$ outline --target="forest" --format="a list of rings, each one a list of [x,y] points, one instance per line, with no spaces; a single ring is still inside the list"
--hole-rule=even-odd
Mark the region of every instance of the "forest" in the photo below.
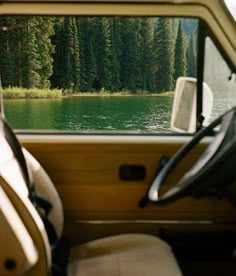
[[[107,91],[111,93],[123,91],[134,93],[140,92],[151,93],[160,93],[173,90],[176,78],[180,76],[196,76],[196,52],[198,20],[194,19],[188,19],[161,17],[157,18],[149,17],[75,17],[71,16],[63,17],[30,16],[1,16],[0,21],[0,70],[3,87],[14,87],[48,89],[57,88],[71,93]]]

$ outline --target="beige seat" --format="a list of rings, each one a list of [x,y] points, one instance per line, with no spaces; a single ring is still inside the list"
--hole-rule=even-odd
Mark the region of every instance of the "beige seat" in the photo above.
[[[39,214],[30,200],[28,190],[22,172],[23,170],[19,160],[15,157],[21,153],[21,148],[14,141],[14,147],[10,147],[8,143],[4,137],[0,135],[1,154],[0,157],[0,217],[1,223],[0,234],[0,243],[1,249],[5,246],[6,250],[0,250],[0,261],[5,265],[0,267],[0,275],[28,275],[33,276],[38,275],[42,276],[47,275],[52,266],[52,256],[48,237]],[[70,249],[68,265],[66,267],[67,275],[96,276],[120,276],[145,275],[178,276],[182,275],[171,249],[165,242],[156,237],[143,234],[124,234],[105,238],[79,245]],[[27,150],[23,149],[23,154],[27,163],[28,171],[33,177],[35,189],[38,196],[51,203],[53,207],[50,212],[47,218],[53,227],[58,238],[61,238],[63,227],[63,210],[60,198],[52,182],[47,174],[38,162]],[[13,153],[13,148],[18,148],[18,154]],[[14,135],[10,130],[7,135]]]
[[[160,275],[164,276],[181,275],[179,268],[169,246],[161,240],[152,236],[141,234],[125,234],[123,235],[114,236],[90,242],[83,245],[72,248],[70,258],[68,270],[68,275],[87,275],[85,276],[93,275],[102,276],[109,275],[113,276],[124,275]]]
[[[112,276],[125,275],[130,276],[135,275],[150,276],[154,275],[169,276],[176,276],[182,275],[175,258],[169,245],[160,239],[156,237],[144,234],[124,234],[101,239],[73,247],[70,251],[69,262],[67,271],[68,275],[99,276]],[[58,236],[61,236],[63,225],[63,213],[61,201],[55,188],[50,179],[44,170],[32,155],[24,149],[24,155],[28,164],[31,169],[38,194],[52,203],[54,207],[49,215],[50,220],[54,226]]]

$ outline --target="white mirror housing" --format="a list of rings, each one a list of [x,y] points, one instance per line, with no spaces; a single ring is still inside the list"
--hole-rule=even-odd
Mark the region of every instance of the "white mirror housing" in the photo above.
[[[197,119],[196,116],[197,87],[197,79],[188,77],[179,77],[177,80],[176,85],[173,106],[172,110],[171,123],[171,129],[178,132],[185,133],[192,133],[196,132]],[[205,83],[203,83],[203,99],[202,114],[204,119],[202,126],[208,126],[211,114],[213,102],[213,95],[211,90],[209,86]]]

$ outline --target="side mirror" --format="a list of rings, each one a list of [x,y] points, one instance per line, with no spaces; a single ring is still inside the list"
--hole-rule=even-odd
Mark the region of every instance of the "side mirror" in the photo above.
[[[195,78],[185,77],[178,77],[176,84],[171,120],[171,128],[177,132],[188,133],[194,133],[196,130],[196,125],[197,121],[196,114],[196,101],[197,85],[197,81]],[[203,82],[203,107],[202,114],[204,118],[203,127],[208,125],[212,109],[213,101],[213,95],[211,90],[207,84]]]

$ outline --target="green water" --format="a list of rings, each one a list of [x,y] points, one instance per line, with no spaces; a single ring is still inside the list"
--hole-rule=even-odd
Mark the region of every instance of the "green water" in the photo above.
[[[118,97],[76,97],[61,99],[46,99],[4,100],[6,116],[12,127],[16,129],[72,130],[80,131],[81,130],[99,131],[112,130],[156,132],[161,133],[169,132],[171,111],[173,101],[173,97],[167,96],[132,96]]]

